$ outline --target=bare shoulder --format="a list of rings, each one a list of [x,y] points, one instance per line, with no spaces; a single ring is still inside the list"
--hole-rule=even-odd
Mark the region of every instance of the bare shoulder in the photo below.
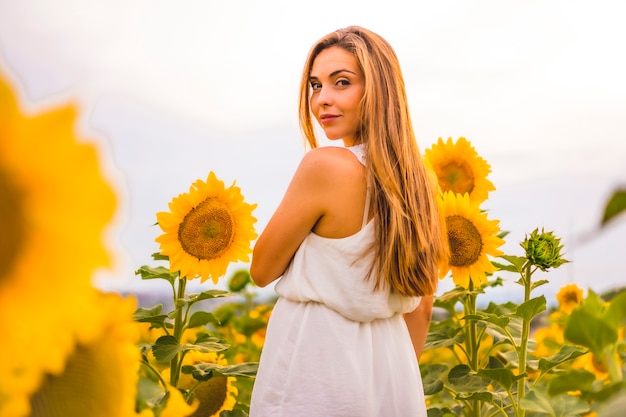
[[[329,146],[312,149],[305,155],[301,163],[301,168],[306,172],[314,173],[316,177],[322,180],[325,178],[332,179],[336,181],[338,177],[350,176],[352,174],[361,174],[364,168],[351,151],[340,147]]]

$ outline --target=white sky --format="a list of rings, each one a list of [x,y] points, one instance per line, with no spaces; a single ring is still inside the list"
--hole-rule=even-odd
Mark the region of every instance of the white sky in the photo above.
[[[303,152],[297,126],[297,91],[302,66],[311,43],[330,31],[353,23],[367,27],[387,38],[397,51],[405,76],[415,127],[422,151],[440,138],[466,136],[493,168],[490,178],[498,188],[487,203],[491,218],[501,219],[502,228],[511,231],[505,250],[515,254],[525,233],[542,226],[563,236],[572,263],[549,274],[555,288],[569,281],[602,290],[626,278],[619,262],[626,251],[623,244],[624,221],[591,242],[581,245],[578,238],[596,225],[605,199],[618,184],[626,184],[626,57],[624,53],[626,5],[619,1],[388,1],[258,1],[53,0],[0,0],[0,68],[19,86],[25,109],[36,111],[70,100],[81,105],[80,124],[84,137],[100,141],[107,158],[107,172],[120,190],[120,215],[110,238],[121,248],[117,270],[102,280],[109,286],[126,288],[137,283],[132,271],[149,260],[158,231],[152,226],[157,211],[167,210],[167,202],[211,170],[228,183],[236,179],[248,201],[260,203],[256,213],[260,231],[277,204]]]

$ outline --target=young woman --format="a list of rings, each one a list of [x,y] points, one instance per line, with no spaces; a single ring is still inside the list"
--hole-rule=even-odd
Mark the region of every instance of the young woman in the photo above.
[[[265,286],[280,278],[274,287],[279,296],[271,317],[252,395],[250,417],[402,417],[427,416],[418,362],[427,332],[437,280],[437,263],[448,251],[435,197],[435,186],[425,168],[414,137],[403,79],[395,52],[384,38],[362,27],[347,27],[325,36],[312,47],[304,68],[300,94],[300,125],[312,149],[304,156],[279,206],[255,245],[250,272],[258,286]],[[343,142],[343,146],[318,147],[313,125],[313,117],[330,140]]]

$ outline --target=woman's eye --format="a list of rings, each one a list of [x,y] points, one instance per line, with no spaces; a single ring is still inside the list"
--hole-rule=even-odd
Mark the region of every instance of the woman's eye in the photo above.
[[[339,79],[341,80],[337,80],[336,84],[340,86],[346,86],[350,85],[350,84],[349,80],[345,79]]]
[[[310,84],[310,85],[313,90],[317,90],[321,89],[322,86],[320,82],[315,81],[311,81]]]

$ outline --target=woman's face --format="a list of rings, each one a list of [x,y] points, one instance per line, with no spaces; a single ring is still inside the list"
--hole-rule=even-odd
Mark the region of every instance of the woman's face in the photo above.
[[[349,146],[356,144],[358,140],[356,134],[360,125],[359,110],[359,104],[365,90],[365,81],[356,59],[351,53],[340,47],[334,46],[322,50],[314,60],[311,70],[309,80],[311,88],[310,105],[313,114],[327,136],[331,140],[343,139],[344,145]]]

